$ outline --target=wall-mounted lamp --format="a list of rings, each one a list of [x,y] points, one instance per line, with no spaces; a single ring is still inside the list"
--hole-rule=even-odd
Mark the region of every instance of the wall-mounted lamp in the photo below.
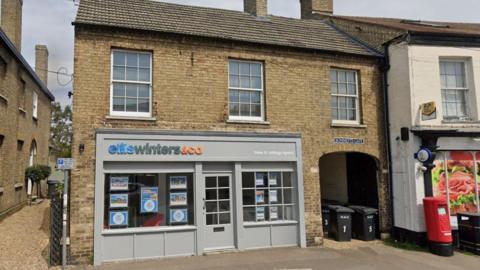
[[[85,149],[85,145],[84,144],[80,144],[79,147],[79,152],[82,153],[83,153]]]

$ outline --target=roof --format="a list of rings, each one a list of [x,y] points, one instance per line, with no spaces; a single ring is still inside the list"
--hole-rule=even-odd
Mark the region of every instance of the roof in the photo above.
[[[5,46],[16,59],[24,68],[43,93],[52,101],[56,100],[55,99],[54,95],[50,92],[46,85],[43,82],[38,76],[18,50],[16,47],[7,36],[4,31],[0,28],[0,39],[5,45]]]
[[[81,0],[76,19],[73,25],[88,25],[114,27],[185,35],[253,43],[324,51],[359,55],[381,57],[377,52],[351,38],[321,20],[304,20],[274,16],[258,17],[239,11],[181,5],[148,0]]]
[[[413,20],[397,18],[368,17],[342,16],[334,16],[334,17],[361,23],[365,23],[378,25],[394,29],[417,33],[424,34],[432,34],[455,35],[476,36],[480,36],[480,23],[477,24],[473,23],[459,23],[447,22],[431,21]]]

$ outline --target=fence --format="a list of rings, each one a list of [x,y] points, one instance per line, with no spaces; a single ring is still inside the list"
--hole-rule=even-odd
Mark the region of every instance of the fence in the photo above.
[[[50,214],[50,235],[49,262],[50,266],[54,266],[61,265],[62,261],[62,230],[63,200],[58,194],[51,197]]]

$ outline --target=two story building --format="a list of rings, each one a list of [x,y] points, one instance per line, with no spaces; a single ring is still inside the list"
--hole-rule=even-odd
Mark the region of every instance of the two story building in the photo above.
[[[47,87],[48,53],[46,46],[42,45],[36,45],[36,67],[37,73],[33,70],[21,54],[22,0],[13,0],[11,1],[0,1],[0,219],[21,208],[27,201],[27,193],[28,183],[25,178],[25,169],[29,166],[36,164],[48,165],[50,129],[51,103],[55,98]]]
[[[386,79],[387,85],[389,125],[392,170],[394,237],[425,244],[426,231],[423,207],[423,198],[427,196],[436,196],[445,197],[450,209],[451,224],[455,235],[457,228],[457,212],[478,212],[479,199],[477,182],[480,141],[480,98],[478,93],[480,84],[480,24],[425,21],[389,18],[334,16],[333,11],[327,14],[323,13],[320,17],[362,42],[385,52],[389,65]],[[431,155],[425,160],[419,161],[415,155],[421,148]]]
[[[72,172],[70,202],[70,258],[72,263],[87,262],[93,256],[93,263],[173,256],[199,255],[212,251],[322,244],[321,199],[379,207],[380,231],[388,232],[390,228],[387,155],[385,150],[384,101],[381,68],[384,60],[381,54],[322,21],[286,18],[268,15],[266,0],[244,0],[245,12],[179,5],[147,0],[81,0],[75,23],[75,73],[73,109],[73,155],[77,166]],[[304,1],[301,10],[314,12],[317,1]]]

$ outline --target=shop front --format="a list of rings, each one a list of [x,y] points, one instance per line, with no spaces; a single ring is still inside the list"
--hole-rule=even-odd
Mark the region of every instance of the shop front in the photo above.
[[[213,251],[236,250],[290,246],[306,247],[303,201],[303,186],[301,140],[299,134],[273,134],[206,132],[159,132],[103,129],[97,130],[96,147],[94,261],[95,265],[111,261],[146,259],[162,257],[199,255]]]
[[[445,198],[449,206],[451,225],[453,230],[458,230],[457,213],[476,213],[480,212],[479,205],[480,161],[480,142],[475,138],[462,138],[442,137],[438,139],[438,148],[435,159],[433,163],[435,166],[432,170],[432,186],[433,196]]]

